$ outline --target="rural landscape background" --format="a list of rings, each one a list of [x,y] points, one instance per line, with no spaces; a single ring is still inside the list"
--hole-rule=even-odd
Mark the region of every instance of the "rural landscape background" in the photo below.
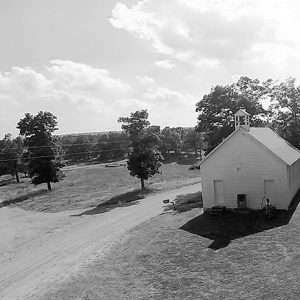
[[[208,217],[203,211],[200,162],[234,131],[234,115],[240,108],[251,114],[251,127],[269,127],[296,148],[300,150],[300,45],[298,36],[300,5],[297,1],[261,0],[167,0],[162,3],[154,0],[54,0],[0,1],[0,177],[0,298],[7,299],[300,299],[299,239],[300,219],[297,206],[300,198],[298,193],[287,211],[278,213],[277,218],[266,223],[261,212],[229,219]]]

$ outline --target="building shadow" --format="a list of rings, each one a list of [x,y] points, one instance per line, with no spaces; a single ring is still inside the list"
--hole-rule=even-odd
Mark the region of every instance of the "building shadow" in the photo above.
[[[147,189],[146,189],[142,191],[140,190],[136,190],[132,191],[119,195],[113,197],[107,201],[104,202],[91,209],[85,211],[79,214],[73,215],[70,216],[77,216],[90,215],[101,214],[109,211],[118,207],[125,207],[135,205],[139,202],[137,201],[145,198],[146,195],[152,192],[151,190]]]
[[[276,210],[272,219],[268,220],[265,219],[265,214],[263,210],[249,210],[245,211],[229,210],[220,215],[210,215],[207,210],[203,214],[196,217],[179,228],[186,231],[209,239],[213,241],[208,247],[215,250],[228,246],[232,240],[240,238],[267,230],[282,226],[287,225],[295,211],[300,200],[300,191],[296,194],[290,205],[288,210]]]

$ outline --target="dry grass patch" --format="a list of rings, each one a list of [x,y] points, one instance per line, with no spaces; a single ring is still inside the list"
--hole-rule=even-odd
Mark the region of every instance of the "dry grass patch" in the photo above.
[[[170,212],[151,219],[135,228],[101,260],[92,266],[82,271],[79,276],[73,278],[56,289],[51,289],[44,299],[234,299],[300,299],[300,251],[299,224],[293,223],[234,240],[227,247],[214,251],[208,248],[212,240],[178,229],[199,215],[201,211],[197,208],[183,213]]]

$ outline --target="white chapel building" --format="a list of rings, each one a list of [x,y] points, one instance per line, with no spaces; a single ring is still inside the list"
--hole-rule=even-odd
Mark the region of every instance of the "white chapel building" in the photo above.
[[[221,205],[230,208],[241,208],[260,209],[263,199],[269,198],[272,205],[279,209],[288,209],[288,206],[300,187],[300,151],[295,148],[269,128],[260,128],[250,127],[250,115],[245,111],[240,109],[235,115],[235,131],[211,152],[205,158],[200,164],[200,169],[202,180],[202,190],[203,204],[204,208],[209,208],[216,205]]]

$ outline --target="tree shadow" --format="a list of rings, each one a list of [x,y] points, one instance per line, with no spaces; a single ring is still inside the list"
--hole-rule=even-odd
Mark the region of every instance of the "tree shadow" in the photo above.
[[[3,201],[4,202],[0,203],[0,208],[8,205],[13,204],[19,203],[34,197],[43,195],[49,192],[48,189],[43,189],[41,190],[33,191],[26,193],[28,194],[21,195],[11,199]]]
[[[208,211],[184,224],[180,229],[213,240],[213,241],[208,247],[215,250],[228,246],[232,240],[240,238],[267,230],[274,228],[283,226],[288,224],[300,200],[300,190],[296,195],[287,210],[276,210],[274,217],[270,220],[265,220],[265,214],[263,210],[249,210],[245,211],[229,210],[220,215],[210,215]]]
[[[138,200],[145,198],[145,194],[146,195],[152,192],[152,190],[146,189],[144,190],[136,190],[132,191],[119,195],[113,197],[107,201],[104,202],[89,210],[87,210],[79,214],[73,215],[70,216],[79,216],[88,215],[101,214],[109,211],[115,208],[120,207],[125,207],[133,205],[136,205]]]

